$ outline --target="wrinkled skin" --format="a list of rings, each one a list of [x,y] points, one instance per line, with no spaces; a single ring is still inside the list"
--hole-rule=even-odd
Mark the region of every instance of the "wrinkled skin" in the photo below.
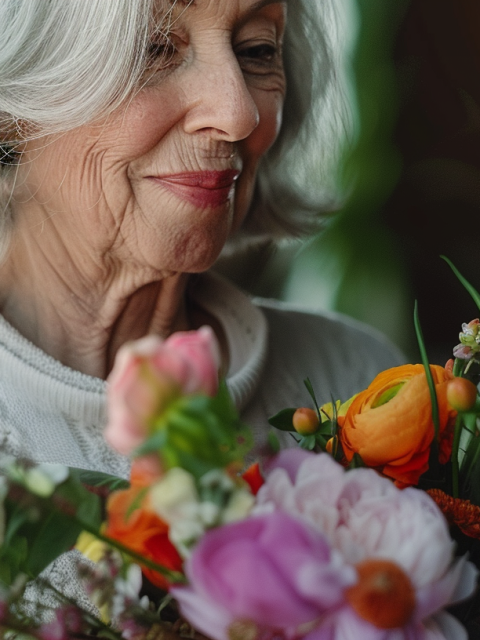
[[[128,103],[100,121],[54,136],[27,142],[12,202],[14,214],[13,243],[7,259],[0,269],[0,301],[2,313],[23,335],[61,362],[90,375],[106,377],[118,348],[126,341],[152,332],[163,336],[210,322],[218,334],[220,329],[201,309],[190,306],[186,292],[189,275],[210,268],[233,230],[240,226],[251,204],[259,160],[275,140],[280,124],[285,88],[281,49],[286,13],[285,2],[259,3],[251,0],[199,0],[187,7],[179,2],[170,45],[153,36],[150,50],[167,54],[168,62],[161,56],[152,59],[142,87]],[[190,172],[227,170],[241,172],[227,199],[214,206],[202,206],[166,188],[153,177]]]

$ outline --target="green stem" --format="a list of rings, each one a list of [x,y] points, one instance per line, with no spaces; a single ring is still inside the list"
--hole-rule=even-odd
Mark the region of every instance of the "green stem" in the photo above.
[[[462,426],[463,420],[461,414],[458,414],[456,420],[454,430],[454,437],[453,441],[451,458],[452,466],[452,492],[454,498],[458,498],[459,494],[459,462],[458,458],[459,452],[460,439],[462,431]]]
[[[435,438],[438,443],[439,440],[440,425],[438,403],[434,382],[429,363],[424,341],[418,313],[418,306],[417,301],[415,301],[414,308],[414,323],[418,344],[419,350],[424,368],[429,389],[431,402],[432,419],[435,432]]]
[[[455,358],[453,369],[453,375],[456,377],[461,377],[464,371],[466,363],[465,360],[459,358]]]
[[[114,539],[104,535],[88,524],[75,516],[74,519],[84,530],[94,536],[101,541],[104,542],[120,551],[136,561],[140,564],[158,572],[165,577],[171,582],[177,584],[186,582],[185,576],[181,573],[170,570],[145,557]]]

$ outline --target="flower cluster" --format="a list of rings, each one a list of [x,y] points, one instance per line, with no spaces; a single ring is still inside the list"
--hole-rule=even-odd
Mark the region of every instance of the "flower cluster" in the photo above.
[[[296,432],[302,446],[278,453],[245,469],[245,457],[252,445],[251,433],[239,420],[225,385],[218,383],[219,350],[211,330],[176,334],[166,341],[148,338],[122,348],[109,381],[109,423],[106,436],[111,445],[132,458],[130,483],[89,473],[86,489],[82,473],[60,467],[3,464],[0,493],[5,510],[0,520],[7,544],[0,545],[0,574],[9,578],[0,609],[0,630],[16,631],[33,638],[104,637],[131,640],[142,639],[150,628],[158,628],[166,636],[183,625],[215,640],[466,640],[466,630],[445,608],[474,594],[478,570],[465,556],[457,556],[449,522],[468,535],[478,534],[478,504],[437,490],[428,492],[409,486],[419,482],[436,447],[442,465],[458,459],[459,439],[467,426],[475,436],[478,400],[476,388],[456,361],[445,366],[408,365],[383,372],[366,389],[347,401],[309,408],[287,409],[271,421],[278,427]],[[52,559],[73,546],[92,562],[79,565],[79,573],[101,618],[93,619],[67,601],[61,602],[49,623],[34,625],[16,616],[15,590],[21,594],[28,576],[36,578]],[[473,467],[480,454],[477,437],[464,445],[464,459],[454,478],[464,482],[463,467]],[[111,488],[102,505],[99,486]],[[49,540],[54,530],[57,544],[54,550]],[[305,451],[319,447],[330,454]]]
[[[240,522],[212,530],[201,539],[186,564],[187,586],[175,586],[172,591],[184,614],[196,627],[216,640],[243,638],[304,638],[308,640],[351,637],[362,639],[427,638],[435,628],[438,638],[465,638],[460,624],[442,610],[447,604],[470,595],[474,591],[476,572],[471,562],[453,559],[453,544],[441,512],[424,492],[413,489],[402,491],[373,471],[364,469],[347,472],[329,456],[293,450],[282,453],[272,463],[250,516]],[[442,635],[441,628],[450,628],[448,635]]]
[[[188,449],[171,437],[183,415],[185,398],[197,397],[198,386],[183,387],[178,395],[146,415],[124,404],[122,421],[112,415],[108,433],[112,443],[126,426],[156,444],[162,434],[156,467],[143,465],[145,442],[135,443],[140,457],[134,460],[130,488],[112,494],[107,503],[108,520],[105,533],[154,563],[142,565],[145,576],[174,595],[182,615],[193,627],[214,640],[252,639],[317,640],[351,637],[387,640],[400,637],[419,638],[462,638],[462,626],[443,610],[446,606],[473,593],[477,570],[464,559],[454,559],[454,546],[441,511],[427,494],[415,489],[401,490],[371,469],[347,471],[330,456],[293,449],[272,458],[261,475],[258,464],[239,476],[241,457],[225,430],[218,435],[217,446],[232,453],[231,458],[216,458]],[[401,480],[410,479],[411,468],[422,468],[434,435],[428,387],[421,365],[387,372],[366,391],[347,403],[323,407],[320,415],[309,409],[294,416],[295,427],[308,438],[323,424],[335,418],[349,437],[350,449],[358,448],[368,460],[367,445],[376,446],[365,436],[361,444],[355,441],[358,418],[385,406],[389,409],[376,422],[384,425],[385,435],[372,459],[385,476],[395,467]],[[408,447],[408,434],[398,443],[395,460],[385,461],[379,454],[391,447],[388,432],[399,427],[393,423],[399,406],[406,402],[417,403],[422,423],[415,451]],[[440,432],[445,450],[451,449],[451,426],[457,414],[445,398],[452,373],[440,367],[432,368],[440,405]],[[189,432],[196,442],[207,439],[212,423],[210,409],[199,420],[189,421]],[[180,380],[164,359],[161,372],[163,385]],[[120,366],[129,369],[138,352],[134,349],[123,353]],[[159,359],[152,351],[142,366],[150,371]],[[176,442],[170,455],[165,457],[165,442]],[[212,362],[216,349],[201,354]],[[136,377],[137,383],[150,384],[151,378]],[[350,452],[344,439],[341,449],[347,457]],[[193,464],[186,451],[203,464]],[[111,384],[112,397],[118,392],[117,385]],[[188,336],[193,352],[195,335]],[[125,377],[114,371],[114,380]]]

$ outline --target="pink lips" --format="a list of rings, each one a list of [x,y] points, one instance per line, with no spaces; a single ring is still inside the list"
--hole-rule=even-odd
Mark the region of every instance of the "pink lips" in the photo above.
[[[235,182],[238,177],[240,172],[237,170],[224,170],[222,171],[212,171],[190,172],[160,176],[149,176],[150,179],[162,186],[179,197],[201,208],[214,208],[226,204],[231,198],[233,194]]]

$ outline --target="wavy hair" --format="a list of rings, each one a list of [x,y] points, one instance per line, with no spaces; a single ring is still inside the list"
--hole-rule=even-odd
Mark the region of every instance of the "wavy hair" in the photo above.
[[[18,144],[25,139],[26,122],[29,136],[64,132],[92,121],[111,112],[131,97],[138,88],[145,66],[155,0],[0,0],[0,171],[0,241],[4,249],[8,244],[11,214],[9,203],[15,179],[15,167],[21,160]],[[322,135],[322,121],[328,88],[335,79],[335,66],[332,59],[330,41],[334,12],[329,0],[288,0],[288,19],[284,50],[287,90],[282,129],[277,140],[261,162],[254,201],[241,234],[247,238],[257,235],[273,237],[298,236],[317,227],[321,212],[329,205],[328,192],[321,185],[322,158],[331,151],[332,137]],[[168,29],[170,9],[162,15],[160,28]]]

